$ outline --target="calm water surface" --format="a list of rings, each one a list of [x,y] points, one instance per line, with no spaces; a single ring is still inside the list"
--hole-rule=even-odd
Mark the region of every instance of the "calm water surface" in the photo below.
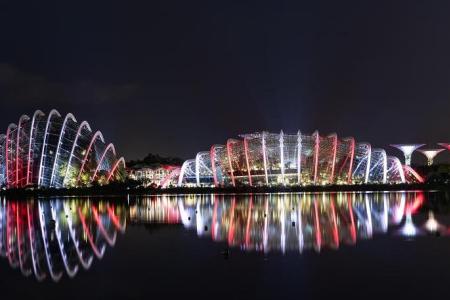
[[[337,297],[346,299],[377,298],[389,299],[394,297],[417,299],[446,297],[450,280],[450,199],[449,193],[401,192],[383,193],[327,193],[228,195],[172,195],[129,197],[123,198],[103,197],[17,199],[0,199],[0,287],[2,299],[136,299],[143,298],[170,299],[277,299],[281,297],[307,299]]]

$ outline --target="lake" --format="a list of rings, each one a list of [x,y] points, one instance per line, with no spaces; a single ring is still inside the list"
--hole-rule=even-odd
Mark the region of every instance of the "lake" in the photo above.
[[[413,191],[409,192],[290,193],[233,195],[229,194],[134,196],[122,197],[60,197],[21,199],[0,199],[0,287],[2,299],[137,299],[141,298],[172,299],[274,299],[283,298],[316,299],[335,297],[350,299],[399,297],[403,299],[444,298],[450,277],[450,193]]]

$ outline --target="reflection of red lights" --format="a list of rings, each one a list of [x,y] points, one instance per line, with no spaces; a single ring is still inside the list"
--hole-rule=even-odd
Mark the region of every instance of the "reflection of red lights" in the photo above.
[[[0,225],[0,236],[4,236],[5,242],[1,250],[12,268],[20,267],[23,276],[30,276],[33,272],[38,281],[45,279],[48,273],[54,281],[59,281],[65,272],[70,278],[76,275],[80,265],[87,269],[91,266],[93,251],[100,259],[105,251],[105,241],[114,246],[117,230],[125,230],[125,216],[115,214],[115,210],[108,205],[99,204],[98,208],[86,201],[81,208],[77,201],[66,202],[58,200],[45,201],[30,202],[6,201],[0,208],[0,214],[2,221]],[[97,250],[101,244],[101,250]]]
[[[417,213],[421,206],[423,205],[424,201],[424,193],[422,192],[418,192],[415,196],[415,198],[413,202],[411,203],[407,203],[406,208],[406,214],[413,214]]]

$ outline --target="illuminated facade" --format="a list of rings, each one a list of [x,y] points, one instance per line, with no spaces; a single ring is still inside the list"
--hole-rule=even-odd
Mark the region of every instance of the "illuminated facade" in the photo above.
[[[177,182],[174,175],[180,168],[176,166],[164,165],[156,167],[146,167],[131,169],[128,175],[131,179],[141,182],[144,187],[154,186],[157,187],[161,187],[176,186]]]
[[[405,165],[410,166],[411,164],[411,160],[413,152],[417,150],[419,148],[425,145],[426,144],[392,144],[391,146],[403,152],[405,159]]]
[[[94,184],[106,184],[112,181],[125,179],[125,162],[123,158],[117,158],[115,149],[113,144],[106,144],[101,131],[94,132],[86,121],[79,123],[72,114],[67,114],[64,118],[57,110],[52,110],[47,117],[42,111],[36,111],[32,117],[23,114],[18,123],[9,125],[5,135],[0,135],[0,186],[7,188],[17,188],[32,187],[55,188],[86,186]]]
[[[229,139],[225,145],[213,145],[209,151],[199,152],[195,159],[186,160],[180,171],[178,186],[251,186],[300,185],[358,184],[371,184],[380,183],[384,184],[422,182],[422,178],[410,168],[402,165],[398,158],[387,156],[384,149],[372,149],[371,145],[366,143],[356,143],[353,138],[338,138],[336,134],[321,137],[317,131],[310,135],[305,135],[299,132],[297,134],[273,133],[265,132],[241,135],[239,139]]]
[[[446,149],[425,149],[423,150],[419,149],[418,151],[424,155],[427,159],[427,165],[429,166],[433,165],[434,158],[441,152],[445,150]]]

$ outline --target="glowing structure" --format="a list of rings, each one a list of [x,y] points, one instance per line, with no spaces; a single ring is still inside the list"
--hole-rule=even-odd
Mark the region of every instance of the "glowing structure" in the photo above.
[[[31,118],[24,114],[19,120],[18,124],[10,124],[5,135],[0,135],[0,187],[15,188],[33,187],[54,188],[86,186],[96,183],[105,184],[115,180],[120,180],[124,178],[125,165],[124,158],[116,158],[116,151],[113,144],[106,144],[101,131],[93,132],[86,121],[78,123],[74,116],[70,113],[63,117],[57,110],[52,110],[47,117],[38,109]]]
[[[131,223],[166,224],[183,224],[184,227],[195,231],[199,237],[209,238],[216,242],[220,242],[244,251],[271,252],[283,252],[296,251],[301,253],[308,250],[320,251],[326,248],[337,249],[342,245],[355,245],[358,240],[367,240],[378,234],[387,234],[390,227],[398,227],[409,216],[417,214],[419,209],[423,205],[422,192],[401,193],[398,193],[307,193],[228,195],[224,194],[180,195],[173,196],[162,195],[139,199],[135,205],[130,208],[130,219]]]
[[[405,165],[410,166],[411,164],[411,158],[414,151],[421,147],[425,145],[426,144],[392,144],[391,146],[403,152],[405,159]]]
[[[422,178],[410,168],[405,168],[396,157],[387,156],[384,149],[372,149],[371,145],[366,143],[356,143],[352,137],[339,139],[336,134],[321,137],[317,131],[310,135],[306,135],[299,132],[295,134],[285,134],[282,130],[279,134],[266,132],[241,135],[239,139],[229,139],[225,145],[213,145],[209,151],[199,152],[195,159],[186,160],[179,171],[178,186],[254,186],[293,185],[363,184],[369,184],[380,183],[384,184],[422,182]]]
[[[0,256],[6,258],[12,268],[19,268],[22,274],[27,277],[34,274],[37,280],[41,281],[49,277],[54,281],[59,281],[65,273],[72,279],[81,268],[86,270],[90,268],[95,258],[102,259],[107,247],[115,245],[117,233],[125,233],[127,211],[124,206],[118,206],[100,200],[94,204],[89,201],[83,201],[78,199],[64,200],[55,199],[48,201],[3,201],[0,205]]]
[[[427,157],[427,165],[429,166],[433,165],[433,161],[436,156],[441,152],[445,150],[446,149],[419,149],[418,151]]]
[[[450,143],[439,143],[437,144],[445,148],[450,151]]]

